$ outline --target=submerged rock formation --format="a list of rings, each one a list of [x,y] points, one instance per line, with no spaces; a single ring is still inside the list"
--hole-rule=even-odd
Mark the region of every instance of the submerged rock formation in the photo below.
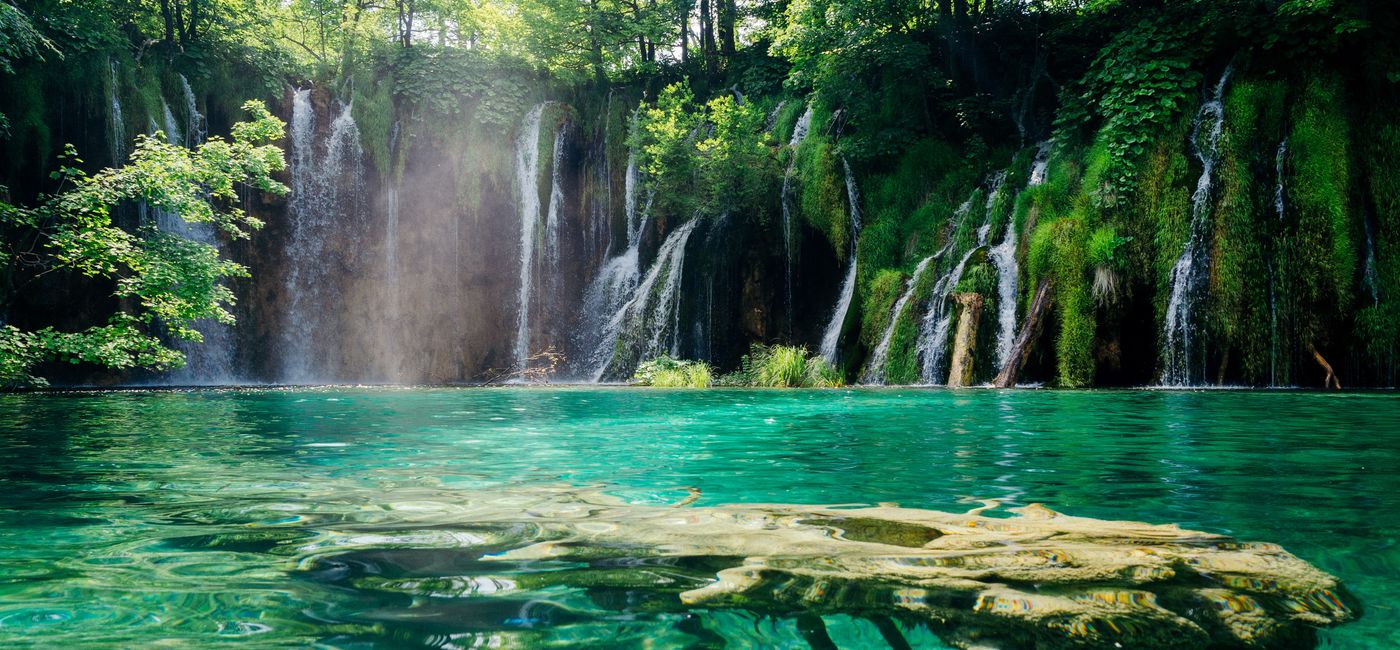
[[[682,612],[694,608],[736,608],[763,614],[809,613],[810,638],[823,634],[818,616],[838,613],[880,621],[895,618],[927,625],[946,642],[959,648],[1304,648],[1315,642],[1315,629],[1354,620],[1360,613],[1355,600],[1335,578],[1272,544],[1247,542],[1173,526],[1066,516],[1038,505],[1015,509],[1009,519],[983,515],[995,502],[958,514],[885,505],[855,509],[787,504],[756,504],[686,507],[701,497],[696,489],[676,506],[630,504],[589,489],[539,487],[500,493],[469,494],[451,513],[422,509],[395,512],[395,517],[441,524],[447,515],[459,521],[444,542],[464,553],[485,549],[475,566],[489,574],[491,565],[542,561],[578,563],[572,569],[514,576],[513,589],[630,587],[646,593],[649,610]],[[436,580],[374,582],[381,588],[440,596],[452,594],[452,583]],[[466,588],[491,578],[485,575],[454,578]],[[671,578],[659,583],[651,572],[665,565]],[[709,567],[691,576],[684,567]]]

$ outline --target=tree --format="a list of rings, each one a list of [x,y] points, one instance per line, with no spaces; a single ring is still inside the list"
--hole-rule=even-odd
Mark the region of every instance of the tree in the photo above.
[[[89,175],[72,165],[81,164],[70,145],[64,164],[53,174],[61,189],[32,208],[0,202],[0,229],[4,246],[0,270],[4,283],[0,311],[47,273],[71,273],[95,282],[110,282],[121,306],[104,324],[69,333],[49,326],[27,332],[9,324],[0,325],[0,386],[44,384],[31,373],[38,364],[53,361],[93,363],[111,369],[143,368],[162,370],[180,367],[185,359],[156,335],[163,330],[173,340],[201,341],[193,322],[209,318],[230,325],[235,320],[228,310],[235,298],[223,280],[247,275],[246,267],[220,257],[217,247],[147,226],[134,233],[114,225],[113,212],[118,205],[138,202],[180,216],[185,222],[207,224],[230,238],[245,238],[262,223],[238,207],[238,187],[283,194],[288,189],[271,176],[285,167],[281,149],[270,143],[282,137],[285,125],[256,100],[243,105],[254,119],[233,125],[231,140],[214,137],[194,150],[164,143],[164,135],[139,136],[128,164]]]

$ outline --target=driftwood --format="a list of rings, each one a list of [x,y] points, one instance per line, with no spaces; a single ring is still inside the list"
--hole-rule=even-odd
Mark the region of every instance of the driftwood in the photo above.
[[[1325,371],[1324,388],[1332,388],[1338,390],[1342,388],[1339,380],[1331,365],[1330,365],[1311,342],[1307,348],[1315,360]]]
[[[1315,644],[1315,628],[1348,622],[1360,613],[1354,600],[1336,579],[1272,544],[1239,542],[1227,537],[1164,525],[1070,517],[1033,504],[1008,518],[883,506],[855,508],[777,504],[750,504],[701,507],[631,504],[590,489],[536,487],[462,495],[463,503],[432,506],[406,495],[413,507],[383,514],[400,530],[408,523],[422,530],[407,561],[447,571],[414,569],[412,579],[363,575],[354,586],[408,594],[415,604],[405,612],[381,611],[375,616],[431,618],[433,602],[449,608],[452,597],[474,597],[484,585],[527,603],[538,593],[559,594],[561,589],[621,590],[653,612],[685,613],[700,608],[741,609],[763,615],[798,616],[801,634],[820,647],[829,642],[819,617],[840,613],[870,619],[895,648],[902,641],[892,619],[923,626],[958,648],[1306,648]],[[323,539],[324,567],[354,566],[344,553],[363,532],[340,526],[346,544]],[[550,617],[570,621],[613,614],[568,609]],[[365,521],[358,525],[375,532],[388,522]],[[424,555],[424,546],[437,544],[438,559]],[[360,550],[382,559],[393,550]]]
[[[952,387],[962,387],[971,385],[973,378],[973,362],[976,352],[976,342],[978,327],[984,304],[984,298],[976,293],[961,292],[952,294],[953,299],[962,307],[955,336],[947,386]]]
[[[1030,309],[1003,368],[993,381],[993,386],[997,388],[1009,388],[1015,386],[1020,369],[1026,363],[1030,352],[1042,328],[1044,319],[1051,301],[1051,283],[1049,279],[1043,279],[1038,286]]]

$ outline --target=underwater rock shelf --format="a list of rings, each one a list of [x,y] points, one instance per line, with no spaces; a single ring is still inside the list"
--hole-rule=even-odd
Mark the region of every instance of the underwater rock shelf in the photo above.
[[[683,591],[663,609],[732,608],[786,615],[802,610],[820,628],[819,614],[845,614],[869,618],[888,631],[891,617],[926,624],[946,642],[960,648],[1299,648],[1315,644],[1315,629],[1354,620],[1361,609],[1338,580],[1273,544],[1240,542],[1228,537],[1163,525],[1069,517],[1038,505],[1015,509],[1015,518],[981,516],[986,507],[961,514],[889,506],[852,508],[772,504],[677,507],[629,504],[590,490],[535,490],[512,497],[519,510],[503,512],[500,494],[465,508],[482,531],[516,529],[527,521],[536,542],[483,557],[485,561],[514,562],[557,560],[587,563],[589,569],[546,574],[558,586],[594,587],[607,583],[636,584],[639,577],[617,566],[644,567],[671,558],[715,568],[717,580]],[[822,629],[804,632],[824,637]]]

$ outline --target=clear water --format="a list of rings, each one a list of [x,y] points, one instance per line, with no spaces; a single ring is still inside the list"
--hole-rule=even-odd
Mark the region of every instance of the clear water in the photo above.
[[[484,563],[454,512],[497,494],[504,509],[519,491],[543,485],[595,485],[615,496],[641,503],[675,503],[690,485],[703,490],[698,506],[737,502],[878,503],[964,512],[972,499],[999,498],[1012,505],[1040,502],[1068,514],[1162,522],[1276,543],[1344,580],[1367,608],[1360,621],[1322,633],[1324,648],[1400,647],[1400,404],[1393,395],[1268,392],[1117,392],[862,390],[822,391],[672,391],[605,388],[337,389],[0,395],[0,646],[97,647],[175,646],[468,647],[805,647],[795,618],[760,617],[740,611],[658,612],[647,584],[626,590],[528,586],[530,576],[577,568],[556,562]],[[865,619],[828,618],[830,635],[841,648],[888,647]],[[941,647],[926,631],[904,629],[913,647]],[[656,571],[658,583],[705,573],[674,568]]]

